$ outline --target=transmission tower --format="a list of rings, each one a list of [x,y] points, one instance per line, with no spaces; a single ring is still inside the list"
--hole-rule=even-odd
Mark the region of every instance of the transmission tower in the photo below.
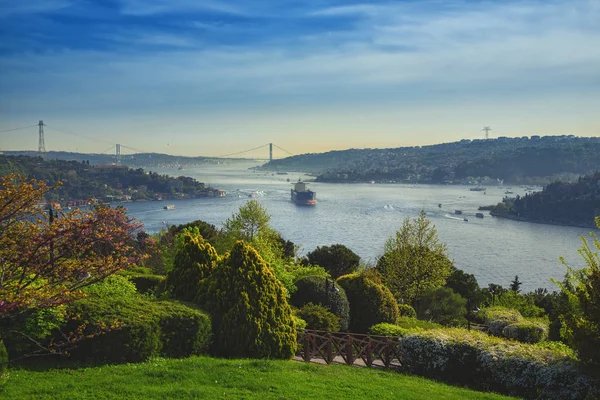
[[[43,157],[46,152],[44,138],[44,128],[43,130],[44,125],[43,120],[39,120],[39,125],[38,123],[39,129],[39,135],[38,152],[39,156]]]
[[[487,140],[489,137],[489,131],[493,130],[490,128],[492,127],[486,126],[481,130],[485,132],[485,139]]]

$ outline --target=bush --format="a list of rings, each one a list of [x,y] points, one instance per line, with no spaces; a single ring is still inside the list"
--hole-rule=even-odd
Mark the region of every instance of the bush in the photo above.
[[[325,291],[326,277],[314,276],[309,276],[296,281],[297,290],[290,296],[290,303],[294,306],[299,308],[309,303],[318,304],[326,307],[329,306],[328,310],[340,318],[340,331],[347,331],[349,326],[350,318],[350,306],[344,289],[329,279],[330,288],[334,286],[338,291],[329,290],[329,294]]]
[[[399,340],[399,350],[403,367],[406,372],[412,373],[456,384],[466,385],[480,390],[501,392],[510,395],[536,399],[587,399],[598,398],[600,392],[596,381],[578,367],[578,363],[563,352],[489,336],[483,333],[456,329],[433,330],[409,334]]]
[[[71,311],[78,318],[69,322],[66,327],[67,331],[74,331],[84,323],[86,327],[82,334],[92,336],[82,340],[72,353],[72,358],[86,362],[115,363],[144,361],[153,356],[180,357],[203,353],[208,347],[210,342],[210,321],[207,315],[202,312],[177,303],[152,301],[141,298],[121,299],[100,298],[96,296],[74,302],[70,307]]]
[[[548,335],[548,327],[542,323],[524,320],[507,326],[503,329],[502,334],[505,338],[514,339],[526,343],[537,343],[546,340]]]
[[[207,278],[215,267],[219,259],[216,250],[198,234],[194,235],[188,232],[184,231],[183,236],[183,246],[175,253],[174,265],[173,269],[168,273],[166,284],[175,298],[185,301],[193,301],[197,296],[201,281]]]
[[[292,317],[297,330],[301,331],[305,330],[307,326],[307,322],[298,316],[297,315],[293,315]]]
[[[394,323],[399,317],[399,309],[396,301],[389,289],[382,285],[376,283],[369,279],[363,274],[357,274],[344,275],[338,279],[338,283],[346,292],[350,305],[350,331],[360,333],[366,333],[371,326],[383,322]]]
[[[128,278],[135,286],[138,292],[139,293],[144,294],[151,293],[157,296],[164,291],[166,282],[166,277],[161,275],[143,274],[136,274],[128,276]]]
[[[341,244],[333,244],[335,245],[318,247],[306,256],[309,262],[314,265],[319,265],[329,272],[334,279],[344,275],[356,272],[359,267],[360,257],[352,251],[352,250]]]
[[[324,307],[320,305],[316,305],[312,303],[308,303],[301,308],[298,312],[298,314],[307,324],[307,329],[334,332],[340,332],[340,318],[330,312]]]
[[[394,324],[386,323],[381,323],[374,325],[369,329],[368,333],[372,335],[386,336],[393,337],[402,337],[408,334],[418,332],[422,330],[418,328],[412,329],[405,328]]]
[[[405,329],[429,330],[433,329],[437,329],[442,327],[441,325],[433,322],[420,320],[415,318],[405,317],[401,317],[396,321],[395,325]]]
[[[509,325],[522,321],[523,319],[521,315],[517,310],[500,307],[492,307],[483,309],[479,313],[479,317],[483,319],[484,324],[488,327],[490,333],[497,336],[501,336],[504,328]]]
[[[418,305],[416,309],[419,318],[435,322],[447,326],[462,326],[466,325],[466,307],[467,301],[451,289],[446,287],[442,287],[437,289],[427,291],[418,301]]]
[[[398,304],[399,312],[401,317],[403,317],[416,318],[417,316],[415,309],[411,306],[407,304]]]
[[[275,276],[274,272],[256,251],[239,240],[231,251],[213,272],[203,285],[206,289],[198,299],[201,304],[205,304],[212,317],[214,337],[214,350],[217,355],[229,357],[272,358],[290,359],[296,352],[296,331],[292,317],[292,311],[286,300],[285,288]]]
[[[138,293],[134,284],[125,277],[118,275],[112,275],[106,278],[83,289],[83,292],[94,297],[120,299],[127,299],[136,298]]]

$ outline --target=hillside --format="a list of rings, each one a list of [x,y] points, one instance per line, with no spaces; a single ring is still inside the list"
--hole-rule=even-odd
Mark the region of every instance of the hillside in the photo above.
[[[506,198],[491,210],[491,215],[526,221],[589,227],[595,227],[594,217],[600,216],[600,171],[593,174],[581,177],[578,181],[573,183],[557,182],[547,185],[542,192],[537,192],[520,197],[512,198]]]
[[[542,137],[504,138],[484,140],[463,140],[458,142],[419,147],[404,147],[392,149],[355,149],[317,154],[306,154],[273,161],[264,165],[263,169],[279,171],[303,170],[317,175],[317,180],[325,182],[396,182],[486,184],[494,184],[500,181],[512,184],[542,184],[561,178],[570,178],[595,171],[600,167],[600,138],[582,138],[571,136],[548,136]]]
[[[196,197],[207,195],[204,185],[194,179],[183,176],[176,178],[145,171],[141,169],[131,169],[125,166],[108,165],[104,166],[93,166],[86,162],[55,160],[45,160],[39,157],[15,156],[0,155],[0,176],[4,176],[10,173],[17,173],[27,177],[45,181],[50,185],[55,185],[59,180],[63,184],[55,190],[47,194],[46,200],[66,205],[73,202],[85,202],[92,197],[102,201],[118,201]]]

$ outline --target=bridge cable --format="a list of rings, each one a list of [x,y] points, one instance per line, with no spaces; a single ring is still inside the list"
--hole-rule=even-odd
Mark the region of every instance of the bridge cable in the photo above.
[[[5,132],[14,131],[24,129],[35,127],[37,127],[40,125],[31,125],[33,126],[28,126],[24,127],[14,128],[5,130],[1,130],[0,133]]]
[[[274,144],[273,145],[273,146],[285,152],[286,153],[287,153],[292,156],[296,155],[292,153]]]
[[[269,145],[270,144],[263,144],[265,145],[258,146],[258,147],[246,150],[233,153],[231,153],[214,157],[208,157],[211,158],[223,158],[228,157],[234,155],[245,153],[262,148]]]
[[[53,130],[54,130],[71,135],[89,140],[107,143],[113,143],[108,141],[101,139],[89,137],[84,135],[78,134],[61,129],[51,126],[44,124],[44,126],[48,127]]]

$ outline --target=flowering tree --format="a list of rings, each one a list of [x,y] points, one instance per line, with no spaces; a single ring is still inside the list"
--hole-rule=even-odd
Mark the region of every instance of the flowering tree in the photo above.
[[[81,289],[131,265],[139,263],[144,257],[143,250],[149,243],[146,235],[139,235],[142,226],[128,218],[123,209],[98,206],[86,212],[77,210],[66,213],[51,210],[47,213],[39,204],[46,193],[53,189],[40,181],[26,179],[19,175],[11,174],[0,178],[0,323],[28,312],[55,307],[81,297]]]

